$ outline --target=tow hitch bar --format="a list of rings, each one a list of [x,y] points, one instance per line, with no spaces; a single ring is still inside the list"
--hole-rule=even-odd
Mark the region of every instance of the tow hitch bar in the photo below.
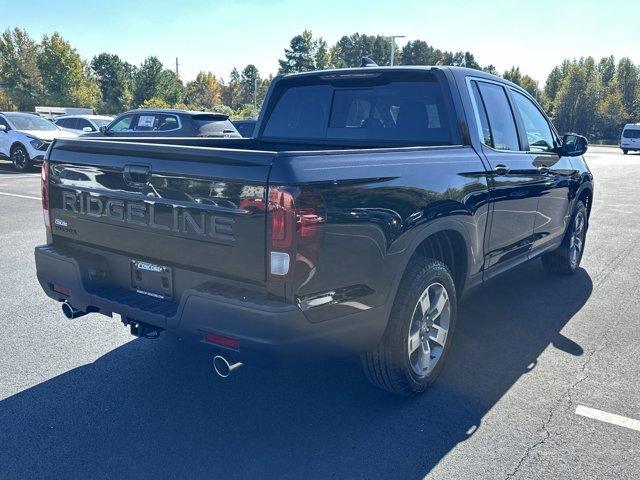
[[[123,318],[122,322],[130,327],[130,332],[133,336],[141,338],[153,339],[157,339],[160,335],[162,328],[153,326],[130,318]]]

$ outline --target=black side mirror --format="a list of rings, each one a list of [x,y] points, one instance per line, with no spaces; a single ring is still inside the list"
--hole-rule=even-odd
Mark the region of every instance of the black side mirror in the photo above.
[[[561,155],[564,156],[578,156],[582,155],[587,152],[588,146],[588,142],[586,137],[577,134],[569,133],[564,135],[562,140]]]
[[[103,126],[105,125],[99,127],[99,130],[101,133],[106,135],[107,133],[107,126]]]

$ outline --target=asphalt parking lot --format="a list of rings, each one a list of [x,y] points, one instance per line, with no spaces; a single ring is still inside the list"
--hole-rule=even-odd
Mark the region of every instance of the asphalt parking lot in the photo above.
[[[597,181],[583,268],[571,278],[548,277],[537,260],[499,277],[464,300],[454,349],[441,379],[427,394],[413,400],[397,399],[368,385],[354,360],[273,370],[244,367],[226,381],[213,376],[208,356],[164,335],[158,340],[133,339],[117,319],[90,315],[70,322],[41,291],[35,277],[33,247],[44,240],[37,173],[15,175],[4,161],[0,166],[0,478],[236,478],[499,479],[588,478],[635,479],[640,477],[640,242],[640,218],[636,178],[640,178],[640,155],[622,155],[618,149],[592,147],[586,157]]]

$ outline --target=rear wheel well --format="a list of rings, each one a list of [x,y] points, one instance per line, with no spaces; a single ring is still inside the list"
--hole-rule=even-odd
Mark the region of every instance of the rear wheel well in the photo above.
[[[461,234],[454,230],[444,230],[431,235],[421,242],[414,253],[413,257],[420,256],[418,257],[431,258],[440,261],[446,265],[450,271],[453,278],[457,292],[460,294],[464,285],[467,272],[467,250],[466,243]]]
[[[19,141],[15,141],[11,146],[9,151],[10,155],[12,154],[15,148],[20,147],[21,147],[27,151],[26,147]]]
[[[580,201],[585,205],[587,212],[587,218],[591,217],[590,216],[592,203],[592,193],[591,189],[587,188],[585,188],[581,193],[578,199]]]

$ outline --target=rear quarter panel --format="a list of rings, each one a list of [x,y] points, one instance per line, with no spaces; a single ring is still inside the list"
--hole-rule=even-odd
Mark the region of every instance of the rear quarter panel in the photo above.
[[[306,313],[312,322],[382,306],[395,291],[393,287],[419,242],[426,237],[431,227],[444,224],[461,232],[467,241],[469,249],[467,273],[472,275],[481,271],[484,233],[487,220],[487,185],[485,168],[471,147],[417,147],[404,149],[307,153],[281,155],[275,162],[270,177],[269,185],[310,184],[321,195],[326,207],[326,221],[323,240],[315,265],[302,280],[288,286],[291,295],[299,301],[333,294],[334,302],[308,309]]]

